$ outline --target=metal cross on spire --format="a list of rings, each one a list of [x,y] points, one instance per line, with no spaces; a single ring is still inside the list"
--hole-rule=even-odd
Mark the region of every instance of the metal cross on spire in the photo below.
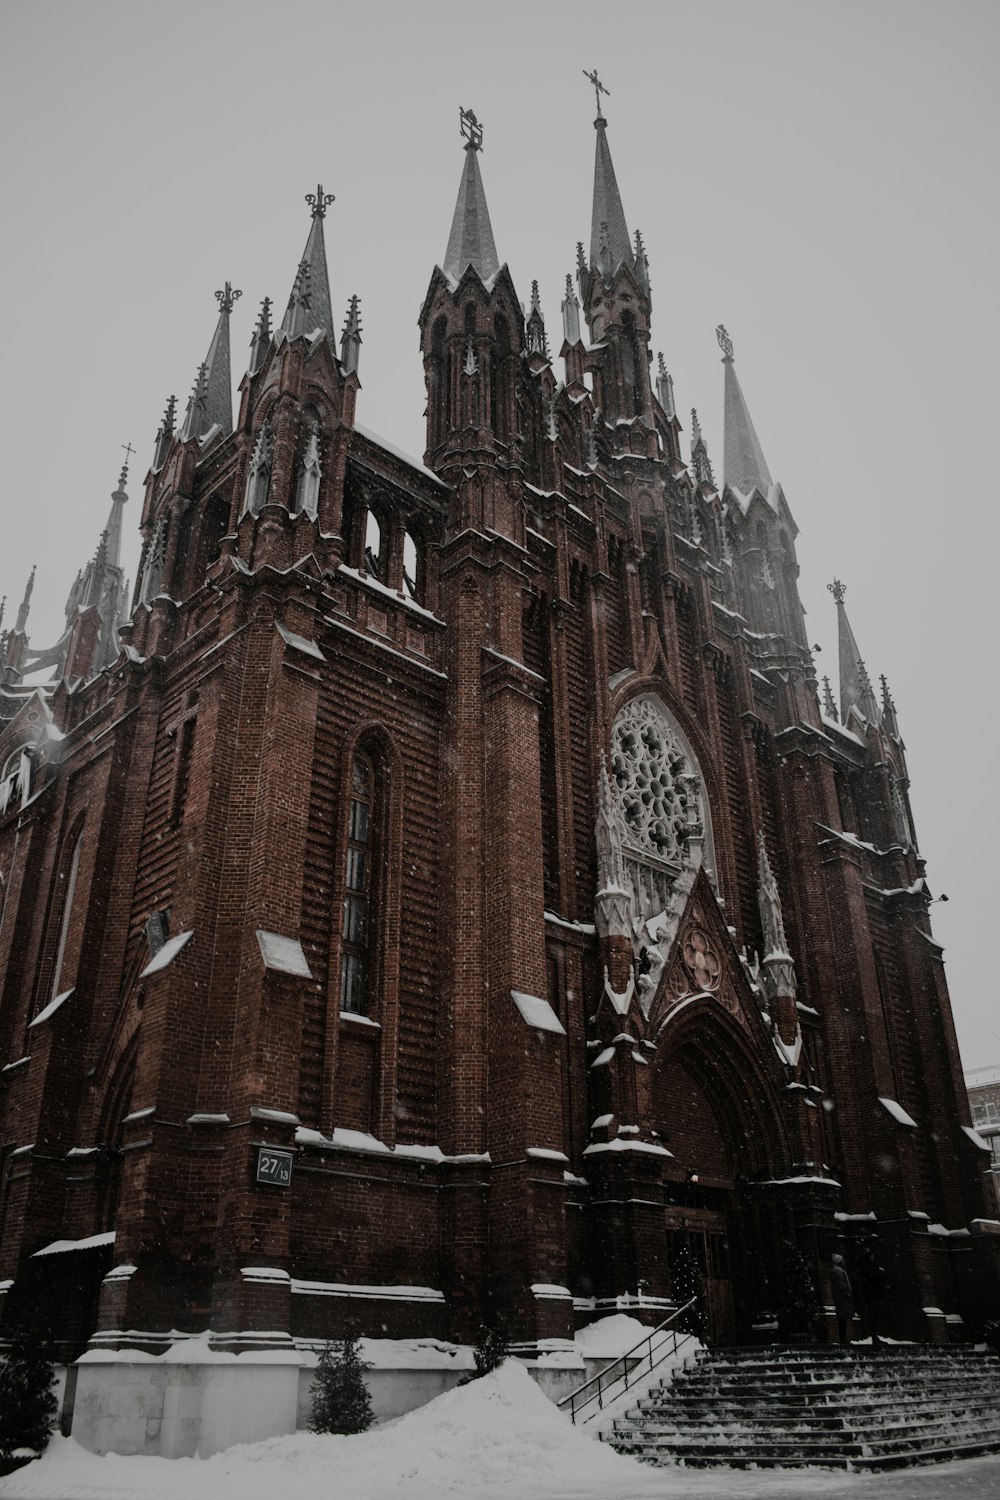
[[[217,290],[214,294],[220,306],[220,312],[230,313],[236,300],[242,295],[242,291],[238,289],[234,290],[231,283],[227,279],[224,290]]]
[[[839,579],[835,578],[832,583],[827,584],[828,591],[833,594],[835,601],[839,604],[843,599],[846,592],[846,587]]]
[[[466,149],[477,151],[482,150],[483,126],[471,109],[468,110],[460,106],[460,133],[468,142]]]
[[[335,201],[335,194],[324,194],[323,185],[319,183],[315,194],[305,194],[305,201],[310,205],[313,219],[324,218],[328,206]]]
[[[609,92],[599,79],[596,68],[592,71],[582,70],[585,76],[590,82],[595,90],[597,113],[598,119],[604,119],[601,107],[601,93],[610,98]]]
[[[728,361],[732,361],[733,357],[733,343],[724,325],[720,323],[716,328],[716,334],[719,345],[723,349],[724,360]]]
[[[128,467],[132,454],[138,450],[133,449],[132,444],[128,443],[125,445],[120,445],[126,453],[125,467]]]

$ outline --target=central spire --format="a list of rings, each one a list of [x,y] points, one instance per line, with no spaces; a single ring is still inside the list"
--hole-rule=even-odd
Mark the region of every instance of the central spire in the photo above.
[[[232,432],[232,407],[229,322],[232,309],[241,292],[226,281],[223,290],[214,293],[219,305],[219,317],[206,359],[199,368],[193,390],[179,435],[181,442],[203,437],[217,424],[226,435]]]
[[[447,247],[442,268],[456,284],[470,264],[485,284],[499,272],[499,263],[477,157],[482,147],[483,127],[472,111],[460,107],[460,130],[466,141],[466,158]]]
[[[609,277],[623,261],[631,267],[634,263],[633,250],[606,136],[607,122],[601,109],[600,94],[610,94],[600,81],[595,70],[591,73],[583,72],[593,85],[597,94],[597,115],[593,123],[597,134],[596,144],[590,261],[592,266],[601,267],[603,262],[610,265]]]
[[[305,201],[310,205],[312,221],[303,254],[297,269],[281,329],[290,340],[320,329],[334,342],[334,329],[323,225],[327,208],[334,200],[334,195],[325,193],[320,183],[315,194],[305,194]]]

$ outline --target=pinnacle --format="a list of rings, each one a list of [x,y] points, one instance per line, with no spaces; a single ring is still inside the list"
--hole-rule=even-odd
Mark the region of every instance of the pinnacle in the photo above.
[[[311,205],[311,224],[303,254],[299,262],[280,330],[290,339],[310,334],[318,328],[333,341],[334,330],[323,226],[327,203],[333,202],[333,195],[325,195],[320,184],[316,194],[307,194],[305,201]]]
[[[773,482],[736,373],[733,361],[733,343],[722,324],[715,330],[724,354],[723,361],[725,368],[724,404],[724,482],[747,496],[757,488],[766,498]]]
[[[499,263],[481,175],[478,164],[478,154],[481,146],[475,135],[471,135],[465,149],[465,161],[450,233],[442,268],[454,284],[460,280],[468,266],[472,266],[484,283],[489,281],[499,272]],[[463,111],[463,122],[472,113]],[[478,138],[481,144],[481,129]]]

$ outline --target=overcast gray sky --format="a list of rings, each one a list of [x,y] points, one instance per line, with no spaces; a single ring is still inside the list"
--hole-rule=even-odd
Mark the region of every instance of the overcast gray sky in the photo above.
[[[138,447],[129,487],[129,564],[134,571],[142,482],[167,394],[185,401],[215,324],[214,292],[228,278],[244,292],[233,317],[234,379],[239,381],[260,298],[270,294],[282,311],[310,223],[303,196],[320,182],[337,197],[325,223],[335,308],[360,294],[364,328],[358,420],[417,455],[423,452],[423,389],[416,320],[433,265],[443,256],[462,163],[458,105],[473,107],[486,126],[482,167],[498,251],[525,302],[537,276],[552,343],[560,344],[559,299],[577,239],[589,239],[595,108],[582,70],[597,67],[608,88],[609,139],[630,228],[643,230],[653,281],[654,348],[664,351],[686,427],[694,405],[721,472],[722,366],[712,329],[723,320],[735,342],[736,364],[771,471],[781,480],[800,528],[801,588],[821,672],[836,673],[835,609],[825,586],[835,573],[848,584],[847,609],[870,672],[889,676],[908,750],[916,824],[932,887],[951,899],[935,908],[966,1066],[1000,1062],[1000,1019],[995,976],[997,810],[995,689],[997,486],[990,460],[998,406],[997,70],[1000,9],[992,0],[660,0],[426,3],[192,0],[7,0],[0,12],[0,119],[6,345],[0,380],[3,491],[0,590],[14,609],[32,562],[40,564],[30,627],[37,644],[58,634],[68,585],[97,543],[127,441]]]

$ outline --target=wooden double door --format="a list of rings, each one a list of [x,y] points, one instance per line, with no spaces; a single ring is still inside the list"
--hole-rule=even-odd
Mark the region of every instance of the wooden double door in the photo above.
[[[705,1342],[714,1345],[734,1343],[736,1335],[730,1249],[729,1216],[722,1211],[685,1209],[668,1216],[668,1252],[675,1300],[698,1292],[702,1298]]]

